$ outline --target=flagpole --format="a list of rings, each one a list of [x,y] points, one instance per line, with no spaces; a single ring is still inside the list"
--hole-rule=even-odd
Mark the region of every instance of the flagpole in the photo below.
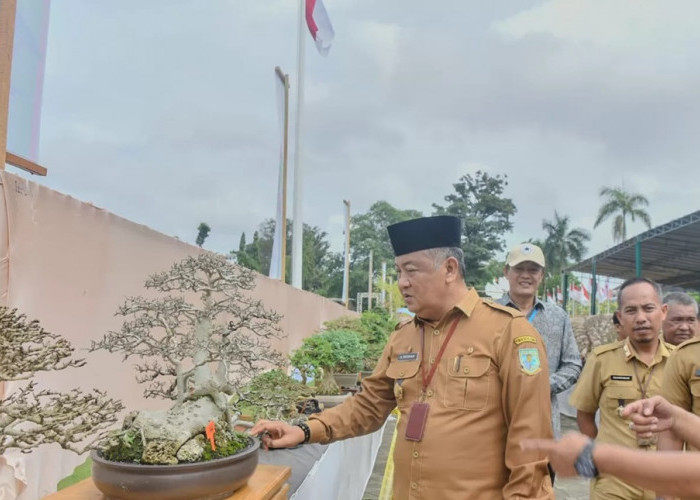
[[[289,108],[289,77],[277,65],[275,72],[282,82],[284,86],[284,123],[283,150],[282,181],[282,209],[281,213],[282,217],[281,223],[281,241],[280,272],[282,284],[286,282],[286,250],[287,228],[286,220],[287,214],[286,210],[287,204],[287,183],[288,161],[288,142]]]
[[[303,225],[302,206],[302,179],[301,156],[302,116],[304,93],[304,76],[305,36],[304,32],[305,10],[305,0],[299,0],[298,25],[297,82],[297,102],[296,115],[295,138],[294,181],[293,206],[292,264],[292,286],[302,289]]]
[[[350,252],[350,200],[343,200],[345,207],[345,246],[344,265],[343,284],[342,295],[346,310],[349,308],[349,274]]]

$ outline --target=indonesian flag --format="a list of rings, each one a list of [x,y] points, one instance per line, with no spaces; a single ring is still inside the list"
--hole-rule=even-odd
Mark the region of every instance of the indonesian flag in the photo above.
[[[326,10],[321,0],[306,0],[306,8],[305,15],[308,28],[320,54],[323,56],[327,55],[334,38],[334,31]]]

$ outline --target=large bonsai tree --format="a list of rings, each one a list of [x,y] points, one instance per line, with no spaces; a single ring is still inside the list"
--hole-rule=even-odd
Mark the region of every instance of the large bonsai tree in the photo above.
[[[30,382],[8,397],[0,400],[0,455],[10,448],[18,448],[25,453],[42,444],[53,443],[81,454],[103,438],[111,425],[117,421],[117,414],[124,408],[120,402],[106,397],[103,392],[96,390],[86,393],[76,389],[66,393],[59,393],[48,389],[38,390],[35,382]],[[27,321],[26,316],[0,305],[0,382],[30,380],[38,372],[80,367],[85,364],[84,359],[72,359],[74,349],[66,339],[46,331],[39,324],[37,320]]]
[[[139,359],[137,381],[148,384],[145,397],[165,397],[176,401],[173,407],[164,412],[143,411],[128,417],[121,438],[111,444],[115,454],[106,456],[125,459],[124,446],[130,447],[135,455],[131,459],[148,463],[174,463],[201,459],[206,450],[205,429],[212,421],[216,422],[217,436],[234,439],[231,429],[237,418],[236,408],[229,402],[240,386],[263,369],[284,364],[283,356],[271,348],[271,340],[280,335],[278,314],[265,308],[261,301],[249,297],[246,293],[255,288],[255,277],[251,271],[228,262],[225,257],[210,252],[175,263],[169,271],[153,274],[144,286],[159,293],[157,298],[136,297],[128,298],[116,313],[127,318],[119,331],[109,332],[91,348],[123,353],[125,359],[135,357]]]

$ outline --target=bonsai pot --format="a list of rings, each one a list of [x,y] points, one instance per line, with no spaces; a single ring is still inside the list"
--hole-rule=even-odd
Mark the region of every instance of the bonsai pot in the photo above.
[[[321,405],[325,409],[330,408],[341,404],[347,397],[351,397],[349,393],[339,395],[317,395],[316,398]]]
[[[258,440],[251,437],[249,447],[237,454],[222,458],[207,461],[169,465],[147,465],[110,461],[101,457],[97,451],[92,450],[92,478],[97,488],[109,498],[131,500],[157,499],[162,500],[209,500],[222,499],[230,496],[232,492],[245,485],[257,466],[259,444]]]
[[[345,373],[338,373],[333,375],[334,378],[337,385],[342,388],[355,388],[359,379],[358,373],[353,373],[349,374]]]

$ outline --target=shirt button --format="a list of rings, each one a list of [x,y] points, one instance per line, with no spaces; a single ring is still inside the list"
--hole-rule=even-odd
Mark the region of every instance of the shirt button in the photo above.
[[[419,456],[419,452],[415,451],[412,454],[413,458],[418,458]]]
[[[470,368],[466,367],[463,369],[463,373],[466,374],[468,374],[470,370],[468,369]]]
[[[433,392],[432,390],[428,390],[426,394],[430,397],[433,396]]]
[[[437,336],[440,335],[440,330],[436,329],[437,330],[434,330],[433,334]]]
[[[411,489],[415,489],[414,490],[418,488],[418,484],[415,482],[411,482]]]
[[[474,350],[474,348],[473,347],[469,347],[467,351],[468,354],[472,354]]]
[[[404,371],[400,371],[399,374],[400,376],[404,376],[405,374],[405,372]]]
[[[430,364],[434,364],[435,362],[435,358],[431,358],[430,360]]]

